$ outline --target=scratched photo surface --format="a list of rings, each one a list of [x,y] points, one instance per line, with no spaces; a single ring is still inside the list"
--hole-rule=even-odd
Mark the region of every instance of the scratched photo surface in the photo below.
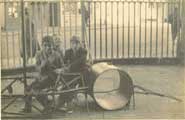
[[[0,18],[1,72],[1,119],[7,120],[12,119],[70,119],[170,119],[185,119],[185,65],[185,1],[183,0],[43,0],[0,0]]]

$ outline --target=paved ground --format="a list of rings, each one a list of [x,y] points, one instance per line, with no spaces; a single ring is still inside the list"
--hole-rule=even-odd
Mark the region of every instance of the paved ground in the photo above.
[[[136,97],[136,110],[132,109],[132,105],[130,110],[124,111],[126,110],[110,111],[105,111],[96,106],[96,104],[89,97],[90,105],[90,112],[88,115],[86,110],[87,109],[85,109],[83,96],[81,97],[80,98],[80,102],[79,100],[78,105],[76,105],[73,113],[68,115],[68,114],[65,115],[60,113],[56,115],[50,116],[51,119],[64,119],[68,120],[73,119],[97,119],[95,120],[104,119],[113,119],[136,118],[174,118],[172,119],[179,118],[184,118],[185,120],[185,103],[184,105],[185,99],[184,87],[185,85],[185,68],[181,66],[153,66],[133,65],[123,65],[125,66],[120,66],[123,70],[127,71],[133,79],[134,83],[150,89],[154,91],[170,95],[172,95],[179,98],[183,100],[183,102],[179,102],[166,98],[156,96],[148,95],[147,96],[139,94],[136,94],[135,99]],[[23,106],[23,102],[19,101],[15,104],[8,110],[20,110],[21,106]],[[21,91],[21,88],[18,84],[14,86],[20,89],[17,91]],[[2,82],[2,86],[3,88],[3,84]]]

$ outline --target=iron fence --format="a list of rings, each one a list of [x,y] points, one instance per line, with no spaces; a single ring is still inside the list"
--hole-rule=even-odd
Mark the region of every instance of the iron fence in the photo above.
[[[102,1],[83,1],[84,7],[84,16],[83,16],[85,28],[84,37],[89,50],[94,60],[106,60],[119,59],[123,60],[134,59],[145,59],[152,58],[163,59],[167,58],[172,59],[177,57],[177,44],[180,39],[181,1],[166,1],[132,0],[106,1],[100,0]],[[23,61],[21,57],[22,52],[22,37],[24,37],[25,44],[24,44],[26,56],[28,65],[35,62],[34,55],[39,49],[43,36],[48,35],[58,36],[62,42],[64,50],[68,49],[70,46],[70,39],[72,35],[82,36],[82,18],[81,1],[46,0],[42,1],[23,1],[22,5],[20,0],[15,1],[1,1],[0,6],[2,19],[0,36],[1,40],[1,67],[4,68],[14,67],[17,65],[22,64]],[[21,32],[21,28],[24,22],[24,32]],[[23,14],[21,14],[23,8],[24,10]],[[20,20],[22,16],[24,20]]]

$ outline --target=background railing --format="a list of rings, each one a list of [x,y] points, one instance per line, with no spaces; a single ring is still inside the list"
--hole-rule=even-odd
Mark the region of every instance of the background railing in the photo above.
[[[181,37],[180,36],[181,5],[181,1],[163,0],[159,1],[151,0],[135,0],[105,1],[84,1],[85,9],[85,16],[86,27],[85,38],[93,59],[98,60],[125,59],[123,60],[132,59],[144,59],[153,58],[162,59],[167,58],[172,59],[177,57],[177,44]],[[34,63],[34,50],[38,50],[43,36],[48,35],[53,35],[59,37],[63,44],[64,51],[70,47],[69,41],[72,35],[77,35],[81,38],[81,1],[75,1],[48,0],[40,1],[28,1],[24,0],[24,4],[25,14],[24,12],[25,42],[27,57],[29,56],[28,64]],[[19,1],[0,1],[0,15],[3,16],[0,24],[1,26],[0,36],[1,40],[1,68],[8,68],[22,64],[21,52],[22,48],[21,33],[21,2]],[[34,40],[40,44],[33,44]],[[174,20],[170,23],[169,18]]]

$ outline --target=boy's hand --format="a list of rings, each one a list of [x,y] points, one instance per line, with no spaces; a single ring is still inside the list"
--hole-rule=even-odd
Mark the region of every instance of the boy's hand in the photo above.
[[[66,71],[62,68],[57,69],[53,70],[58,74],[64,73]]]
[[[45,66],[50,64],[48,60],[45,60],[44,62],[43,60],[41,66]]]
[[[69,66],[65,66],[63,67],[65,71],[69,71]]]

